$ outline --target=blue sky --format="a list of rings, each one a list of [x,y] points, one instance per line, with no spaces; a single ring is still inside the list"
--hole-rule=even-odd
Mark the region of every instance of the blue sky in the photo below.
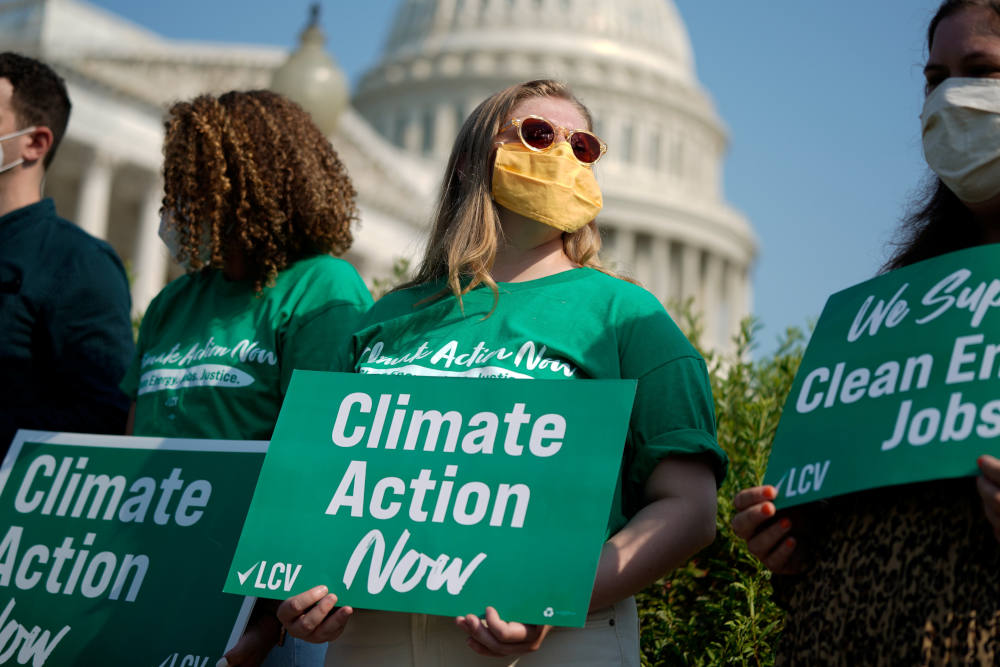
[[[754,311],[765,325],[760,348],[766,352],[786,325],[804,325],[819,315],[827,295],[872,276],[886,258],[896,226],[928,174],[921,155],[918,115],[921,109],[925,27],[939,0],[839,0],[835,3],[798,0],[675,0],[692,39],[698,76],[714,100],[730,132],[730,151],[725,163],[725,198],[750,219],[762,246],[754,272]],[[307,16],[307,0],[176,0],[170,1],[98,0],[96,4],[169,37],[224,42],[261,43],[292,48]],[[399,0],[325,0],[322,19],[329,50],[353,82],[377,60]]]

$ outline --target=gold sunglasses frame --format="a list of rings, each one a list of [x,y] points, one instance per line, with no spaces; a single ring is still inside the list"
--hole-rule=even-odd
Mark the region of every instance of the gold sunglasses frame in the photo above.
[[[500,129],[500,133],[504,132],[508,127],[512,125],[516,128],[518,137],[521,142],[525,147],[534,152],[545,152],[551,149],[557,142],[554,140],[552,144],[544,148],[536,148],[532,146],[524,139],[521,128],[525,119],[537,119],[547,123],[556,130],[561,132],[568,143],[572,144],[570,140],[572,135],[577,133],[589,135],[598,141],[600,148],[600,152],[597,158],[592,162],[585,162],[579,159],[574,152],[574,157],[580,164],[587,165],[594,165],[602,158],[607,151],[607,145],[595,134],[589,130],[575,129],[569,129],[555,123],[544,117],[536,115],[528,115],[521,118],[515,118],[510,120]]]

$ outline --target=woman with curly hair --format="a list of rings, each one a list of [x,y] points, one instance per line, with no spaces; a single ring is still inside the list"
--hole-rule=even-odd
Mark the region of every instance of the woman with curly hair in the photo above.
[[[164,288],[147,309],[139,332],[137,355],[121,386],[133,399],[129,432],[145,436],[269,440],[294,368],[338,371],[351,368],[350,337],[372,301],[368,290],[350,263],[332,256],[344,253],[352,244],[351,225],[357,219],[356,194],[346,169],[327,139],[299,106],[268,90],[202,96],[172,106],[166,122],[162,237],[175,258],[188,272]],[[278,639],[278,624],[265,619],[251,628]],[[262,655],[250,655],[239,664],[256,664]]]
[[[603,201],[592,169],[606,147],[591,131],[592,119],[586,107],[560,82],[541,79],[509,87],[483,101],[463,124],[450,157],[428,248],[415,280],[378,301],[355,336],[355,371],[420,375],[557,379],[637,379],[638,385],[616,491],[606,522],[606,535],[590,597],[590,613],[584,628],[556,628],[505,621],[493,606],[459,618],[341,608],[335,611],[336,593],[321,585],[283,602],[277,613],[290,635],[313,641],[330,641],[326,665],[601,665],[639,665],[639,633],[634,593],[692,556],[715,537],[716,485],[725,475],[727,458],[716,442],[712,398],[705,363],[651,293],[602,269],[599,258],[600,236],[595,220]],[[428,355],[414,351],[453,345],[469,350],[481,345],[512,350],[531,344],[559,362],[526,367],[513,355],[480,355],[447,370]],[[403,360],[405,365],[386,367],[386,359]],[[531,563],[530,545],[525,545],[525,562]]]

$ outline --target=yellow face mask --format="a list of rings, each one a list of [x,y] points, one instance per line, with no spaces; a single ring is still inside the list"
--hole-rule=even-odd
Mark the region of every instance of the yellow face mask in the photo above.
[[[492,194],[496,203],[513,212],[569,233],[577,231],[595,218],[603,205],[602,196],[592,168],[577,161],[568,142],[562,141],[543,152],[532,151],[519,143],[501,144],[497,150],[492,179]]]

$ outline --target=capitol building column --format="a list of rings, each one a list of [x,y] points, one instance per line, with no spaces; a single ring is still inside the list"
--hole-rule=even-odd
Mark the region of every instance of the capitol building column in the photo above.
[[[617,270],[621,270],[633,267],[636,253],[636,248],[635,233],[631,230],[626,228],[618,227],[614,229],[614,242],[612,254],[618,265]]]
[[[662,237],[656,237],[651,240],[651,268],[652,274],[649,287],[654,294],[660,295],[661,300],[668,301],[670,293],[670,240]]]
[[[436,109],[434,114],[433,139],[433,145],[431,148],[432,154],[449,156],[454,137],[457,136],[459,128],[456,123],[454,110],[448,104],[439,104]]]
[[[416,109],[410,108],[401,115],[399,120],[402,124],[401,136],[402,138],[402,148],[414,154],[422,154],[420,123],[420,119]]]
[[[76,214],[76,223],[91,235],[102,239],[107,237],[109,209],[113,176],[113,163],[111,157],[97,148],[92,148],[87,165],[83,168]]]
[[[748,314],[749,307],[748,298],[749,287],[745,269],[729,261],[726,266],[725,275],[726,290],[729,309],[729,325],[730,335],[738,335],[741,320]]]
[[[701,249],[689,243],[683,243],[681,254],[681,279],[680,292],[682,300],[693,299],[697,302],[696,306],[700,309],[704,305],[699,301],[702,292],[701,271]]]
[[[727,324],[722,316],[722,305],[723,277],[724,261],[717,253],[708,253],[706,258],[705,271],[701,303],[704,325],[704,334],[702,338],[702,343],[711,348],[722,348],[730,337],[724,329]]]
[[[163,284],[168,264],[167,249],[159,237],[160,211],[163,186],[158,176],[153,176],[150,181],[141,203],[135,247],[133,255],[135,267],[142,270],[136,270],[132,286],[133,313],[138,314],[144,312]]]

